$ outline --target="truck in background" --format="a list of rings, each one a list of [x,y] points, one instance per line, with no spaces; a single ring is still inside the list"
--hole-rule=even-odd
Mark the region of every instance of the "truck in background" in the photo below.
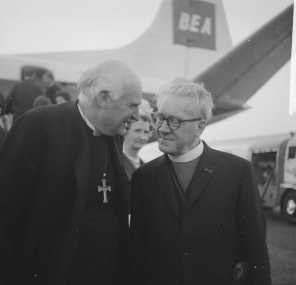
[[[288,222],[296,223],[296,136],[293,131],[289,134],[278,135],[252,138],[221,141],[208,141],[207,143],[213,148],[237,155],[250,161],[253,166],[261,199],[264,207],[268,209],[273,209],[280,206],[281,213]]]

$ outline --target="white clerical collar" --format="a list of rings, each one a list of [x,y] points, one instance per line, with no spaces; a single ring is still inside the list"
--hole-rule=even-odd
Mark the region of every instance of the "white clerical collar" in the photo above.
[[[178,156],[176,156],[168,155],[169,159],[174,162],[188,162],[197,158],[202,154],[204,149],[204,145],[202,140],[200,140],[200,142],[196,147],[189,151],[185,153]]]
[[[79,101],[77,105],[78,107],[78,109],[83,119],[90,129],[93,130],[93,135],[96,136],[100,136],[101,134],[92,124],[87,118],[84,114],[80,106]]]

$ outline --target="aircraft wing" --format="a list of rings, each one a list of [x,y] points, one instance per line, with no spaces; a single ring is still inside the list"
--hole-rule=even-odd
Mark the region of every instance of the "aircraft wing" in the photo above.
[[[246,109],[245,103],[249,99],[291,58],[293,15],[293,4],[285,10],[238,46],[209,68],[192,80],[196,82],[203,82],[212,94],[215,106],[214,115],[210,123],[216,122],[226,118]]]

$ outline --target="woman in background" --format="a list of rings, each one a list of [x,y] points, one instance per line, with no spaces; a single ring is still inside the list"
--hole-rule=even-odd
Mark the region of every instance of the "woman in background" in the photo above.
[[[135,121],[130,124],[128,128],[125,136],[123,145],[124,163],[128,178],[129,181],[131,181],[132,173],[139,167],[144,164],[138,155],[139,150],[147,143],[151,135],[152,131],[152,126],[151,115],[152,109],[148,101],[143,99],[141,104],[139,107],[139,114],[140,116],[139,121]]]

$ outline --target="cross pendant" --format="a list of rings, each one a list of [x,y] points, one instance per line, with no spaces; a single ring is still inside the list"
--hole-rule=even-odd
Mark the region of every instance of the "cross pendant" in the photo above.
[[[103,192],[103,196],[104,198],[103,203],[108,203],[107,196],[107,191],[111,192],[111,188],[110,186],[106,186],[106,181],[105,176],[106,176],[104,173],[103,178],[102,180],[101,180],[103,184],[102,188],[101,186],[98,186],[98,190],[99,194],[101,192]]]

